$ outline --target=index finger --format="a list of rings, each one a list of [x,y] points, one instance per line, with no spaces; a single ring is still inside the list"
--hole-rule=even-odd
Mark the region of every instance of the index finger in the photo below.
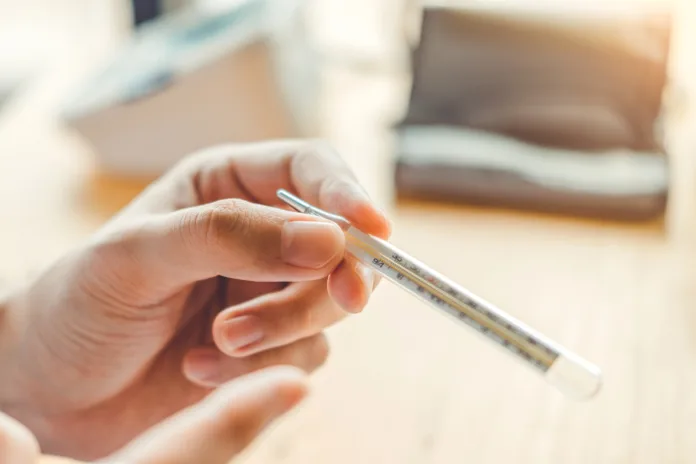
[[[374,203],[346,163],[330,145],[319,141],[277,141],[248,145],[234,153],[233,160],[235,174],[238,181],[245,190],[258,201],[270,205],[280,205],[276,194],[277,190],[282,188],[327,211],[343,216],[364,232],[383,238],[388,238],[391,232],[391,226],[386,216]]]

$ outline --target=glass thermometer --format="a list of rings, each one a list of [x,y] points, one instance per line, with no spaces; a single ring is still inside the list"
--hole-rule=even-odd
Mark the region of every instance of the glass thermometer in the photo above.
[[[373,269],[393,283],[435,308],[464,323],[542,374],[547,381],[566,395],[579,399],[586,399],[595,395],[600,389],[602,378],[598,368],[577,355],[558,345],[505,313],[490,303],[473,294],[387,242],[358,230],[346,219],[313,206],[285,190],[280,190],[276,193],[281,200],[299,212],[316,216],[332,221],[339,225],[345,233],[347,251],[359,261]]]

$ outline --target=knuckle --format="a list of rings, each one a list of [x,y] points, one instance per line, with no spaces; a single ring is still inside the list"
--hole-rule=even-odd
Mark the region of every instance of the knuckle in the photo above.
[[[282,344],[291,344],[308,336],[311,331],[310,329],[313,317],[307,307],[301,304],[295,303],[286,303],[285,309],[282,314],[273,320],[273,331],[278,342]]]
[[[326,177],[321,183],[319,188],[318,197],[321,204],[335,204],[337,199],[340,197],[345,190],[345,186],[349,185],[348,182],[343,179],[332,177]]]
[[[326,337],[322,332],[314,336],[296,343],[294,346],[291,364],[309,373],[313,372],[325,364],[329,356],[330,349],[328,341]]]
[[[330,352],[330,346],[327,337],[322,333],[317,336],[311,351],[311,356],[312,364],[315,369],[324,365],[328,359]]]
[[[315,371],[325,364],[329,356],[330,350],[328,341],[323,332],[316,335],[299,341],[285,347],[283,355],[277,364],[291,365],[308,373]]]
[[[283,322],[287,325],[286,326],[293,334],[293,338],[297,339],[305,337],[315,331],[315,327],[317,320],[316,312],[317,309],[314,303],[306,300],[301,300],[296,302],[292,305],[293,307],[288,313],[287,320]]]
[[[248,202],[238,199],[228,199],[212,203],[195,215],[192,226],[200,233],[202,239],[206,245],[217,246],[223,244],[226,238],[236,236],[248,234],[250,229],[250,225],[253,221],[252,215],[249,208],[246,207]]]
[[[329,326],[336,322],[338,318],[342,317],[343,312],[331,299],[323,286],[318,286],[316,289],[290,302],[285,301],[286,309],[278,322],[280,330],[286,334],[285,338],[290,341],[300,340],[309,337],[315,336]],[[320,353],[322,347],[316,348]]]
[[[291,161],[292,165],[292,170],[296,172],[302,172],[308,169],[316,168],[319,165],[324,165],[331,160],[337,157],[336,153],[332,145],[326,141],[321,139],[310,139],[302,141],[296,149]]]
[[[313,156],[319,158],[330,157],[335,154],[335,150],[332,144],[325,139],[317,138],[312,138],[304,140],[302,144],[299,151],[306,155]]]
[[[119,227],[110,229],[94,237],[94,239],[86,243],[82,249],[85,262],[91,263],[96,268],[112,265],[115,263],[127,262],[125,263],[137,262],[139,256],[142,252],[142,239],[146,227],[144,222],[134,221],[120,224]]]

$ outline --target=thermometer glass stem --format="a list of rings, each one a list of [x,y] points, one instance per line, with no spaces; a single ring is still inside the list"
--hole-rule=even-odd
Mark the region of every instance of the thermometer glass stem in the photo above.
[[[598,368],[566,349],[553,342],[502,311],[490,303],[475,295],[389,243],[359,230],[343,217],[332,214],[315,207],[284,190],[279,190],[278,197],[299,212],[315,215],[335,222],[345,231],[348,253],[392,282],[434,308],[469,326],[488,339],[543,375],[547,381],[566,394],[581,399],[595,396],[601,385],[601,373]]]

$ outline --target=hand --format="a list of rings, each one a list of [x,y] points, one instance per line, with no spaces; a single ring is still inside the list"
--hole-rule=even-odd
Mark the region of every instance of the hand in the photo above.
[[[7,380],[0,388],[0,408],[20,419],[36,434],[45,452],[90,459],[112,452],[146,429],[206,396],[212,389],[236,377],[271,365],[290,364],[310,372],[324,362],[328,348],[322,331],[346,315],[363,309],[375,284],[375,276],[361,264],[344,258],[344,236],[335,224],[277,207],[276,189],[285,188],[324,209],[345,216],[364,231],[385,238],[389,235],[388,221],[372,204],[342,160],[326,145],[303,142],[276,142],[215,148],[189,158],[151,186],[89,242],[66,255],[9,303],[9,321],[16,338],[6,342],[11,348],[0,354],[0,371]]]
[[[229,383],[201,402],[180,412],[149,430],[122,449],[98,463],[102,464],[154,464],[158,463],[179,464],[226,464],[239,453],[271,422],[291,408],[305,396],[306,386],[302,373],[294,369],[272,368],[262,372],[247,375]],[[56,457],[44,456],[40,459],[38,446],[30,431],[8,417],[0,414],[0,462],[15,464],[81,464],[76,461],[71,461]]]

